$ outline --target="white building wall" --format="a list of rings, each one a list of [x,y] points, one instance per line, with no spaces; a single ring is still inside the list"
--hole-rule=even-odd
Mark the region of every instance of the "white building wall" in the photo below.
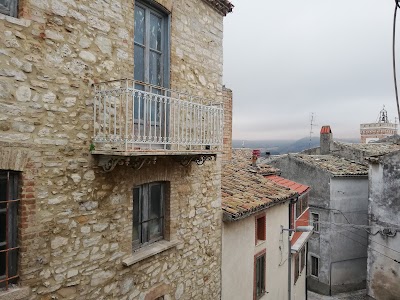
[[[222,300],[249,300],[253,299],[254,280],[254,256],[261,251],[266,250],[266,294],[260,299],[265,300],[287,300],[288,290],[288,270],[287,257],[288,253],[287,232],[281,233],[281,224],[287,229],[289,221],[288,217],[288,203],[280,204],[266,210],[266,241],[255,245],[255,216],[251,216],[242,220],[231,222],[224,222],[223,226],[222,251]],[[296,284],[292,281],[292,300],[301,300],[305,299],[305,267]],[[294,268],[294,264],[292,267],[292,275]]]

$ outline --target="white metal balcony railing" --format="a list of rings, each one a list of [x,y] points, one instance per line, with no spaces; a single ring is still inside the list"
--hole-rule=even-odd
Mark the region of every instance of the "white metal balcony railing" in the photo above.
[[[203,98],[127,79],[123,79],[95,84],[94,113],[94,136],[93,141],[97,150],[131,151],[147,149],[158,150],[174,150],[178,151],[197,150],[221,150],[223,142],[223,105]]]

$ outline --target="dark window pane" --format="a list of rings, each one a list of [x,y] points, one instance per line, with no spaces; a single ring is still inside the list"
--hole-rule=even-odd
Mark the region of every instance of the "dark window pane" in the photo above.
[[[134,47],[134,79],[138,81],[145,81],[144,74],[144,48],[141,46],[135,44]]]
[[[12,277],[18,274],[18,268],[17,270],[18,260],[18,249],[13,249],[15,250],[11,250],[8,255],[9,257],[9,265],[8,276],[11,277]]]
[[[160,51],[161,51],[161,47],[162,25],[162,19],[157,16],[153,14],[150,14],[150,48]]]
[[[157,185],[152,185],[150,191],[150,219],[152,219],[160,217],[162,212],[161,201],[162,197],[161,192],[161,185],[159,184],[155,184]]]
[[[156,220],[151,220],[149,223],[149,239],[151,240],[162,236],[162,224],[161,219],[154,219]]]
[[[6,267],[6,260],[5,262],[6,257],[5,252],[0,252],[0,276],[2,276],[6,274],[5,265]],[[0,250],[4,250],[6,248],[4,247],[0,247]]]
[[[0,243],[6,242],[6,213],[4,212],[0,212]]]
[[[11,200],[15,200],[18,199],[19,195],[18,180],[18,174],[14,173],[11,173],[10,176],[10,198]]]
[[[145,10],[137,6],[135,6],[134,25],[134,41],[137,43],[144,44],[145,20]]]
[[[0,173],[0,209],[5,209],[6,207],[6,203],[5,203],[7,196],[7,178],[6,173]]]
[[[150,84],[161,86],[162,84],[161,64],[161,55],[158,53],[151,51],[150,52],[150,61],[149,70]]]
[[[139,216],[139,212],[140,204],[139,206],[140,198],[140,189],[138,188],[134,188],[133,195],[133,230],[132,232],[133,236],[133,240],[139,240],[140,237],[139,232],[140,228],[139,221],[140,223]]]

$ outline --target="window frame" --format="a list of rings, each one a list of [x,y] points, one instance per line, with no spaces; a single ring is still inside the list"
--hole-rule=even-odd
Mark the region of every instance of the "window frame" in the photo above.
[[[299,255],[300,257],[299,253],[296,253],[293,258],[294,260],[294,283],[295,285],[299,277],[300,273],[300,268]]]
[[[302,273],[304,269],[305,265],[306,257],[306,247],[304,246],[300,251],[301,258],[300,259],[300,271],[298,272]]]
[[[156,3],[151,2],[151,4],[146,1],[135,0],[135,9],[138,7],[144,10],[145,15],[144,44],[141,44],[135,40],[135,25],[134,28],[134,47],[137,46],[144,49],[143,63],[144,67],[143,74],[144,78],[142,82],[149,84],[151,84],[150,79],[150,54],[153,50],[157,52],[157,49],[152,49],[150,45],[150,40],[149,36],[150,30],[146,30],[150,24],[149,16],[152,14],[162,19],[161,26],[162,26],[161,45],[161,66],[162,81],[160,87],[168,88],[170,83],[170,51],[171,39],[170,28],[171,20],[170,13],[160,5],[155,5]],[[142,81],[135,78],[135,74],[133,73],[135,81]],[[136,60],[134,56],[134,65]]]
[[[318,257],[314,255],[310,255],[310,268],[311,270],[310,275],[315,278],[319,278],[319,257]],[[315,263],[316,261],[316,265]],[[315,271],[317,272],[314,272]]]
[[[3,6],[0,2],[0,14],[1,14],[16,18],[18,17],[18,7],[20,0],[10,0],[9,6],[7,7]]]
[[[254,258],[254,286],[253,299],[256,300],[260,299],[266,292],[266,251],[265,249],[255,255]],[[264,263],[257,270],[257,267],[259,262]],[[258,292],[258,288],[257,283],[259,282],[260,284],[260,292]],[[258,280],[258,276],[261,276],[260,280]]]
[[[320,219],[320,214],[315,212],[311,212],[311,215],[312,225],[314,229],[314,233],[319,233],[320,231],[319,223]],[[316,222],[314,216],[318,217]]]
[[[132,249],[134,251],[161,240],[165,239],[166,235],[166,192],[167,186],[166,182],[160,181],[147,183],[134,187],[132,192],[133,198],[132,221]],[[160,189],[159,199],[160,203],[160,211],[158,217],[152,218],[149,216],[151,208],[152,187],[159,185]],[[148,223],[155,220],[159,221],[158,225],[161,230],[159,234],[150,237],[150,229]]]
[[[266,240],[266,214],[262,214],[255,217],[255,243],[257,246],[257,244]]]
[[[4,222],[5,226],[0,226],[4,229],[3,235],[0,231],[0,237],[3,236],[4,240],[0,242],[0,258],[4,252],[4,257],[0,259],[0,261],[4,259],[4,274],[0,276],[0,288],[5,288],[7,291],[9,283],[15,284],[19,277],[18,267],[19,251],[18,228],[19,205],[20,199],[20,173],[18,172],[7,170],[0,170],[0,185],[5,184],[5,191],[2,193],[0,188],[0,197],[3,198],[5,194],[5,199],[0,199],[0,215],[4,215]]]

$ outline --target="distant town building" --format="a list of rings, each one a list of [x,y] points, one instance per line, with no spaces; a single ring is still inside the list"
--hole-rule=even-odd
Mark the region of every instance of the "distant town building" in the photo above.
[[[383,107],[379,114],[377,122],[373,123],[360,124],[361,143],[367,143],[379,140],[385,137],[391,136],[397,134],[397,124],[389,122],[386,109]]]

